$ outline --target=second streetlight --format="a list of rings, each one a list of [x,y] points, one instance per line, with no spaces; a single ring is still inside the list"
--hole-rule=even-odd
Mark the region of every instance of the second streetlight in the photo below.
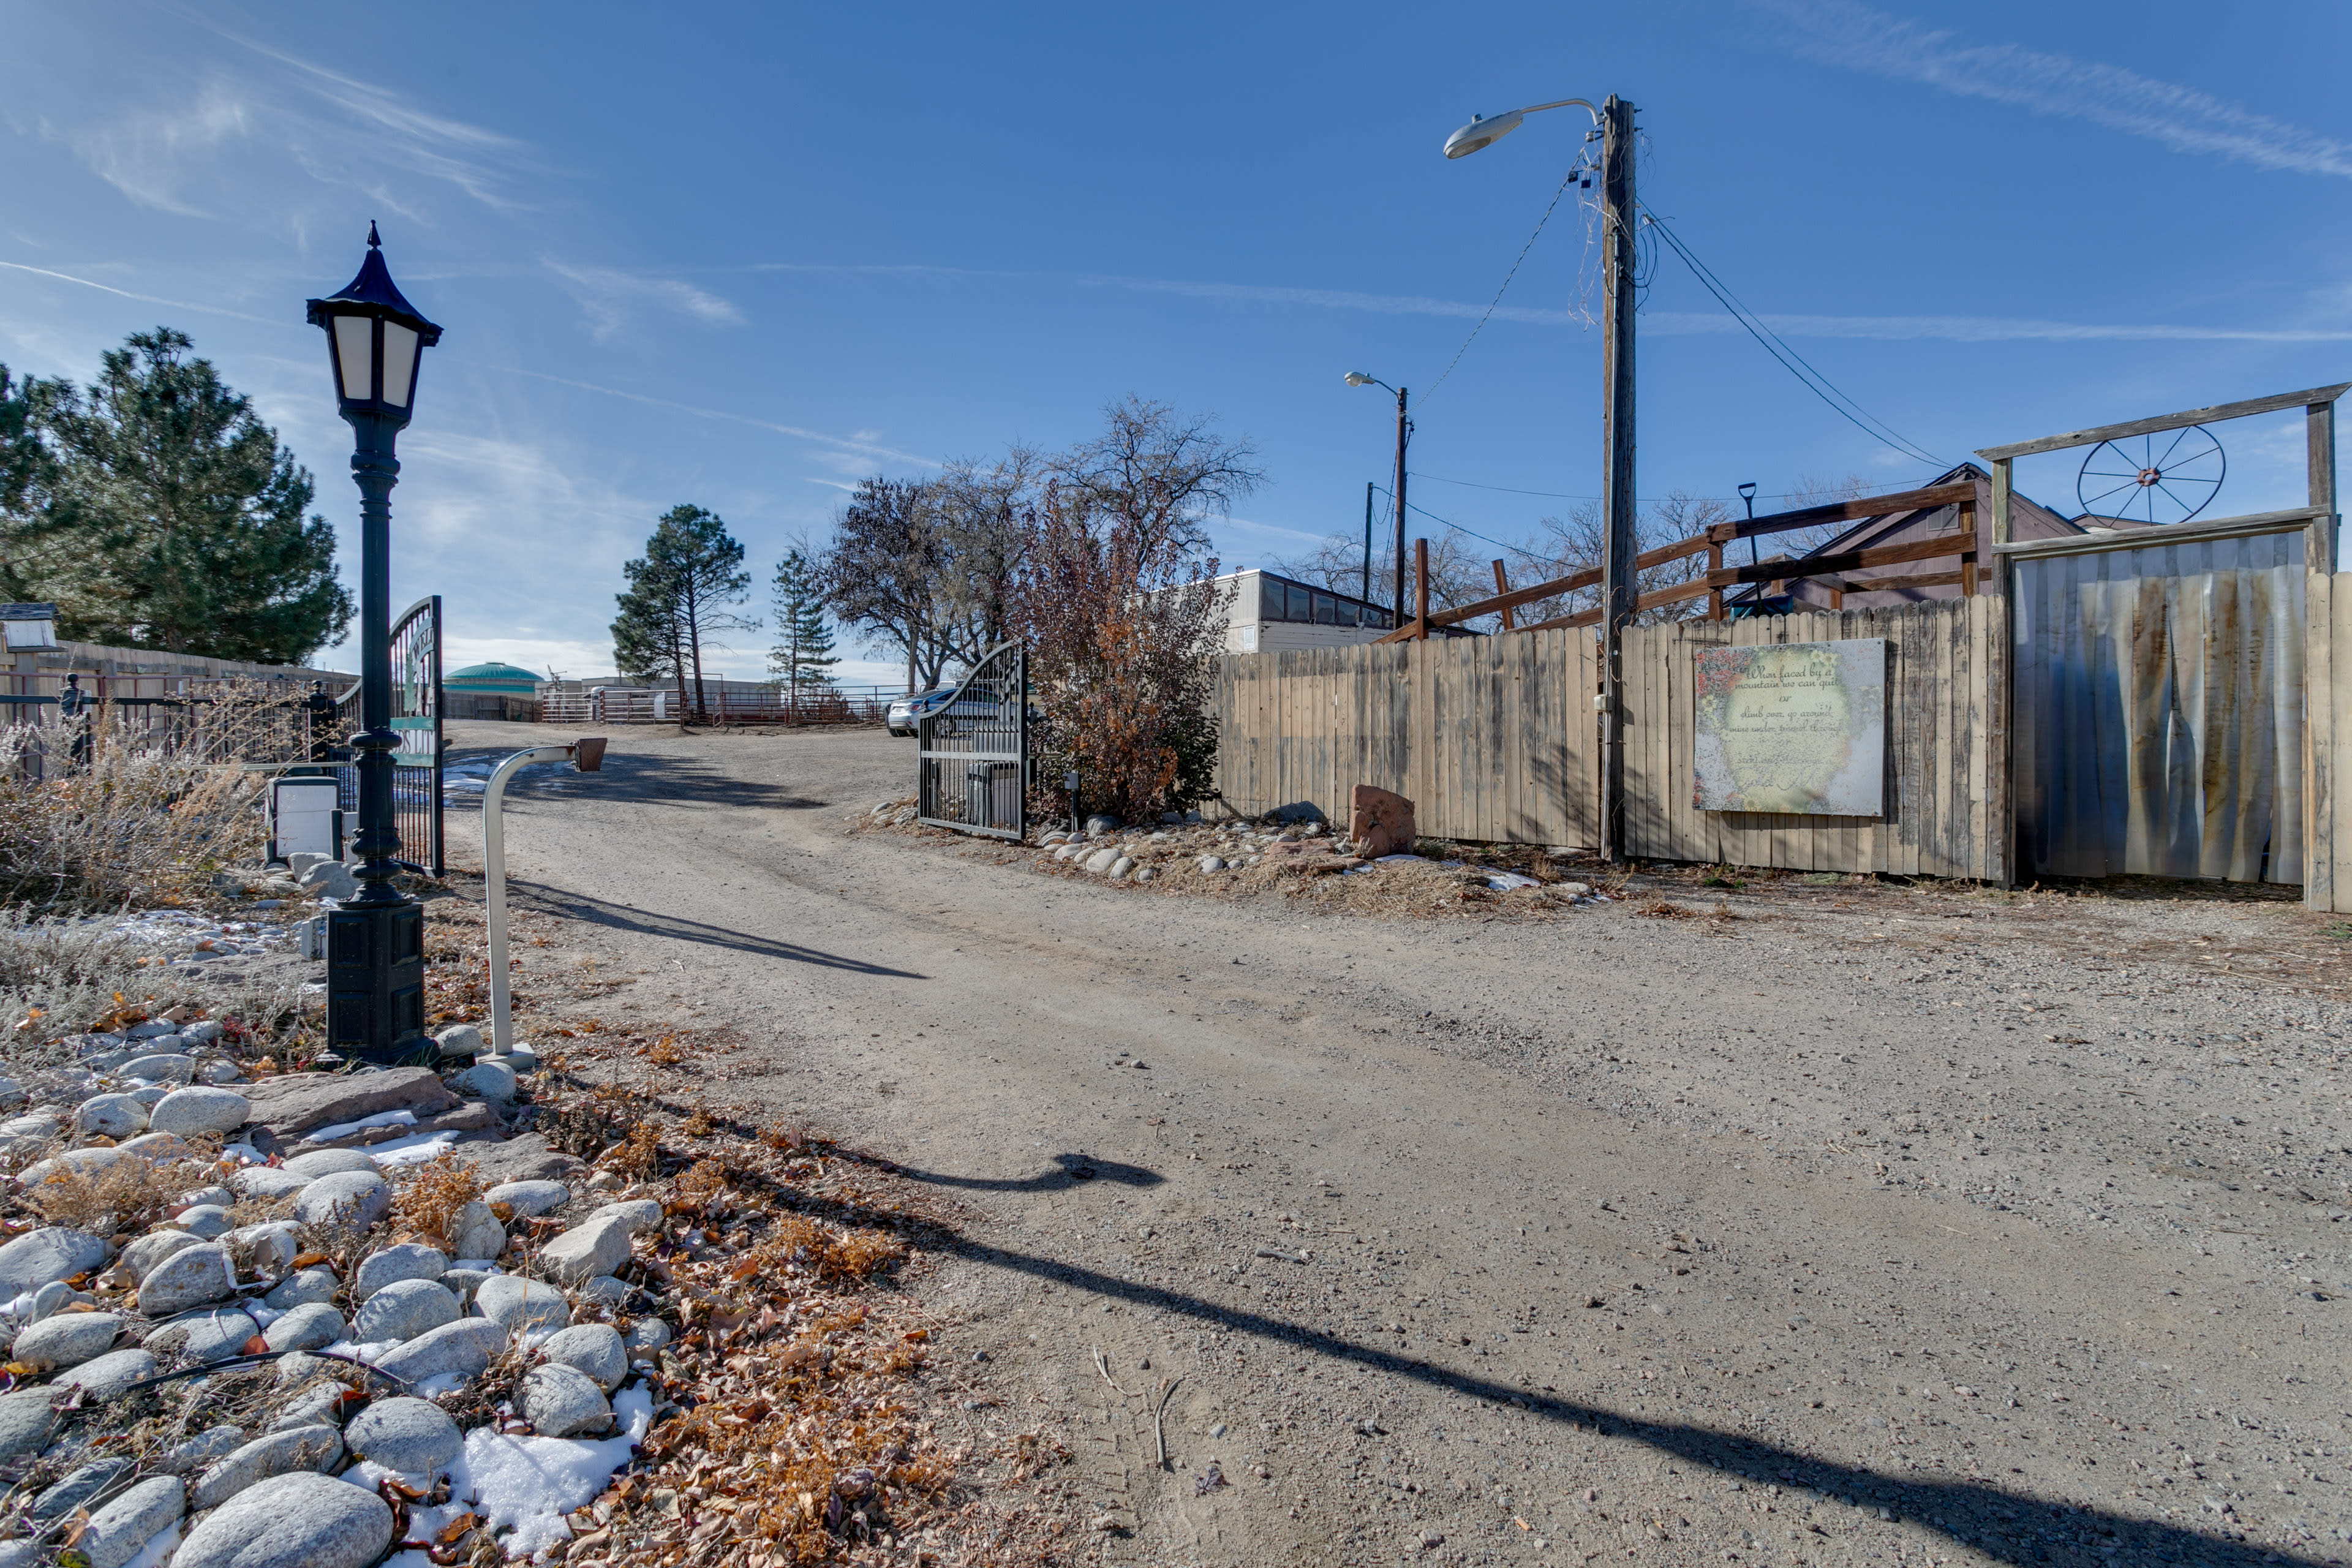
[[[1405,624],[1405,517],[1407,481],[1407,448],[1412,427],[1408,413],[1408,393],[1403,387],[1392,387],[1364,372],[1349,372],[1344,378],[1348,386],[1378,385],[1395,394],[1397,410],[1395,464],[1392,495],[1395,513],[1393,621],[1399,627]],[[1367,552],[1369,572],[1370,545],[1368,537]]]

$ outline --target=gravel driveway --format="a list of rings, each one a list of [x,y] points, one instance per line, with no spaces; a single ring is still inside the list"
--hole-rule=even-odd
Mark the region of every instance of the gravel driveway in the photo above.
[[[2326,959],[2343,940],[2293,903],[1749,889],[1723,920],[1645,918],[1626,902],[1512,918],[1401,920],[1316,914],[1280,898],[1190,899],[1060,874],[975,845],[852,830],[846,817],[908,787],[914,747],[875,732],[702,736],[618,730],[602,778],[522,784],[509,803],[512,873],[581,922],[565,940],[635,980],[596,1010],[743,1031],[725,1094],[792,1108],[935,1184],[969,1221],[927,1284],[973,1423],[1058,1421],[1074,1453],[1061,1500],[1095,1526],[1077,1550],[1114,1563],[2338,1563],[2352,1557],[2347,1011]],[[541,743],[535,727],[456,724],[459,749]]]

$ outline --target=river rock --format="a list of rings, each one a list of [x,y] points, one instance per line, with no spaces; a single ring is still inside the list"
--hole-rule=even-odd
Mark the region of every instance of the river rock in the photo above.
[[[77,1292],[65,1280],[54,1280],[34,1290],[20,1315],[21,1324],[26,1326],[41,1321],[60,1310],[70,1301],[76,1299],[95,1300],[80,1292]]]
[[[562,1183],[550,1180],[522,1180],[505,1183],[488,1189],[482,1196],[489,1204],[507,1204],[517,1217],[528,1217],[550,1212],[570,1201],[571,1192]]]
[[[600,1307],[618,1308],[624,1305],[635,1292],[635,1288],[614,1275],[595,1277],[582,1282],[575,1289],[576,1298],[581,1302]]]
[[[82,1136],[104,1136],[121,1140],[145,1131],[148,1124],[148,1112],[131,1094],[109,1093],[85,1100],[76,1110],[74,1123],[76,1131]]]
[[[505,1251],[508,1242],[508,1231],[487,1203],[478,1199],[464,1204],[447,1226],[455,1258],[473,1260],[494,1260]]]
[[[454,1086],[460,1094],[504,1103],[514,1099],[518,1088],[515,1073],[510,1066],[499,1061],[483,1060],[456,1077]]]
[[[197,1158],[197,1152],[178,1134],[167,1131],[152,1131],[122,1141],[114,1152],[123,1156],[141,1159],[152,1164],[166,1164]]]
[[[29,1166],[17,1176],[19,1184],[28,1189],[55,1175],[68,1173],[89,1175],[128,1156],[121,1147],[93,1147],[69,1150]]]
[[[152,1268],[139,1283],[139,1309],[151,1319],[167,1317],[229,1297],[235,1293],[234,1262],[229,1247],[215,1241],[176,1251]]]
[[[318,1381],[300,1390],[267,1425],[265,1436],[320,1426],[339,1426],[344,1412],[345,1384],[335,1381]],[[325,1364],[318,1358],[303,1354],[299,1359],[315,1366]]]
[[[597,1384],[572,1367],[550,1363],[534,1367],[520,1381],[516,1405],[540,1436],[566,1437],[583,1434],[601,1434],[608,1428],[614,1417],[609,1405]]]
[[[184,1210],[172,1222],[176,1227],[202,1240],[215,1240],[226,1234],[234,1226],[226,1208],[211,1205],[198,1205]]]
[[[1100,875],[1108,873],[1122,857],[1116,846],[1097,850],[1084,862],[1084,868],[1090,873]]]
[[[438,1249],[418,1243],[402,1243],[383,1248],[366,1258],[358,1268],[352,1289],[353,1300],[362,1303],[386,1286],[401,1280],[416,1279],[436,1280],[449,1268],[449,1258]]]
[[[364,1230],[388,1213],[392,1199],[392,1187],[382,1176],[367,1172],[352,1171],[321,1176],[304,1188],[296,1199],[296,1217],[307,1224],[319,1224],[333,1219]]]
[[[242,1310],[231,1309],[213,1313],[202,1313],[174,1320],[150,1331],[142,1338],[142,1347],[156,1355],[205,1365],[242,1353],[259,1328],[255,1320]]]
[[[670,1326],[660,1318],[645,1318],[636,1321],[625,1339],[625,1345],[631,1353],[642,1356],[649,1355],[668,1344],[673,1337]]]
[[[344,1431],[344,1443],[356,1457],[414,1477],[435,1475],[447,1468],[464,1449],[464,1437],[453,1418],[432,1401],[410,1396],[376,1400],[351,1420]]]
[[[212,1184],[182,1194],[178,1202],[186,1205],[214,1205],[226,1209],[235,1206],[236,1195],[228,1187]]]
[[[215,1044],[223,1032],[221,1022],[207,1019],[184,1025],[181,1028],[182,1038],[191,1047]]]
[[[61,1478],[39,1495],[31,1507],[29,1517],[34,1525],[42,1526],[71,1515],[110,1482],[131,1466],[129,1458],[109,1458],[84,1465]]]
[[[314,1302],[331,1302],[340,1287],[340,1280],[331,1268],[314,1265],[298,1270],[264,1296],[264,1305],[281,1310]]]
[[[330,1147],[301,1153],[285,1161],[282,1167],[286,1172],[310,1179],[347,1173],[381,1173],[381,1169],[373,1159],[359,1150]]]
[[[493,1185],[534,1179],[562,1181],[581,1174],[587,1168],[583,1161],[551,1147],[542,1133],[527,1133],[499,1142],[483,1141],[458,1144],[449,1152],[457,1162],[471,1165],[485,1182]]]
[[[392,1542],[394,1523],[391,1508],[373,1491],[308,1470],[273,1476],[244,1489],[197,1523],[175,1552],[173,1568],[366,1568],[383,1555]]]
[[[245,1197],[267,1201],[299,1193],[313,1179],[278,1167],[253,1166],[235,1173],[229,1179],[231,1185]]]
[[[48,1317],[18,1333],[11,1348],[11,1358],[43,1373],[76,1366],[101,1355],[110,1348],[124,1321],[118,1314],[103,1312],[69,1312]]]
[[[112,1247],[104,1238],[77,1230],[54,1226],[36,1229],[0,1247],[0,1294],[10,1300],[56,1280],[63,1280],[102,1266],[111,1255]]]
[[[609,1396],[627,1374],[627,1355],[619,1331],[607,1323],[591,1323],[566,1328],[549,1337],[540,1347],[546,1363],[568,1366],[586,1376]]]
[[[246,1122],[251,1107],[246,1096],[220,1087],[191,1087],[174,1090],[159,1102],[149,1114],[149,1126],[157,1131],[191,1135],[232,1132]]]
[[[167,1472],[186,1475],[226,1456],[244,1445],[246,1438],[242,1428],[225,1424],[211,1427],[165,1451],[158,1461],[158,1467]]]
[[[55,1419],[50,1402],[58,1391],[46,1387],[36,1387],[0,1394],[0,1458],[10,1458],[37,1452],[46,1446]]]
[[[299,1472],[322,1472],[333,1466],[345,1448],[342,1436],[332,1426],[310,1426],[271,1434],[242,1445],[199,1473],[190,1488],[189,1503],[198,1511],[216,1507],[271,1477]]]
[[[570,1308],[562,1293],[548,1284],[514,1276],[498,1276],[486,1280],[476,1290],[475,1306],[483,1317],[496,1322],[509,1332],[520,1334],[541,1329],[561,1329],[571,1322]]]
[[[117,1351],[95,1358],[60,1374],[53,1380],[53,1387],[79,1386],[86,1390],[91,1401],[102,1401],[118,1397],[131,1384],[157,1375],[160,1366],[155,1355],[143,1348]]]
[[[385,1111],[406,1109],[422,1117],[455,1108],[458,1102],[430,1068],[404,1068],[359,1074],[294,1073],[278,1075],[255,1083],[247,1093],[252,1103],[251,1119],[289,1142],[313,1128],[356,1121]]]
[[[137,1483],[93,1513],[75,1546],[90,1568],[121,1568],[142,1551],[150,1540],[180,1520],[184,1507],[184,1485],[177,1476],[152,1476]]]
[[[251,1274],[275,1276],[288,1269],[302,1250],[298,1225],[289,1220],[267,1222],[233,1230],[221,1238],[230,1247],[241,1269]]]
[[[307,1351],[321,1349],[344,1338],[347,1326],[344,1318],[332,1306],[323,1302],[312,1302],[295,1307],[263,1331],[266,1342],[271,1351]]]
[[[119,1078],[144,1079],[151,1083],[171,1081],[185,1083],[192,1079],[196,1065],[193,1058],[183,1054],[163,1053],[137,1057],[122,1063],[114,1071]]]
[[[480,1030],[474,1026],[460,1024],[446,1029],[435,1037],[443,1058],[460,1058],[475,1057],[484,1049],[484,1042]]]
[[[402,1279],[377,1289],[360,1309],[351,1329],[359,1342],[407,1342],[458,1320],[462,1310],[455,1296],[433,1279]]]
[[[572,1285],[593,1276],[612,1273],[630,1258],[632,1228],[616,1215],[595,1215],[549,1241],[538,1255],[537,1267],[546,1278],[561,1285]]]
[[[492,1358],[505,1349],[509,1332],[504,1325],[488,1318],[465,1318],[433,1330],[377,1358],[375,1364],[383,1372],[412,1385],[431,1377],[450,1374],[469,1378],[481,1373]]]

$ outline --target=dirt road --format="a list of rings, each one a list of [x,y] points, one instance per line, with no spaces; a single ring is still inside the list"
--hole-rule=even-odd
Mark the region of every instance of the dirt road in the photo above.
[[[1868,889],[1839,908],[1746,898],[1733,921],[1645,920],[1620,903],[1526,920],[1386,921],[1308,915],[1280,900],[1177,899],[862,832],[844,819],[908,787],[912,745],[871,733],[683,738],[620,731],[601,779],[518,787],[508,839],[515,874],[582,923],[568,940],[635,977],[604,1013],[741,1028],[753,1043],[713,1092],[793,1107],[939,1184],[971,1220],[929,1284],[976,1426],[1061,1413],[1076,1458],[1060,1474],[1105,1563],[2337,1563],[2352,1557],[2349,1009],[2320,995],[2166,956],[2328,940],[2294,905],[1988,899]],[[459,748],[537,743],[544,730],[457,725]]]

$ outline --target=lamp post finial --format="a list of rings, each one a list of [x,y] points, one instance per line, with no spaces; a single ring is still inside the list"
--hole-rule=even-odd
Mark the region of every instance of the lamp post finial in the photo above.
[[[380,248],[381,240],[378,235],[375,222],[371,220],[370,228],[367,244],[371,249]]]

